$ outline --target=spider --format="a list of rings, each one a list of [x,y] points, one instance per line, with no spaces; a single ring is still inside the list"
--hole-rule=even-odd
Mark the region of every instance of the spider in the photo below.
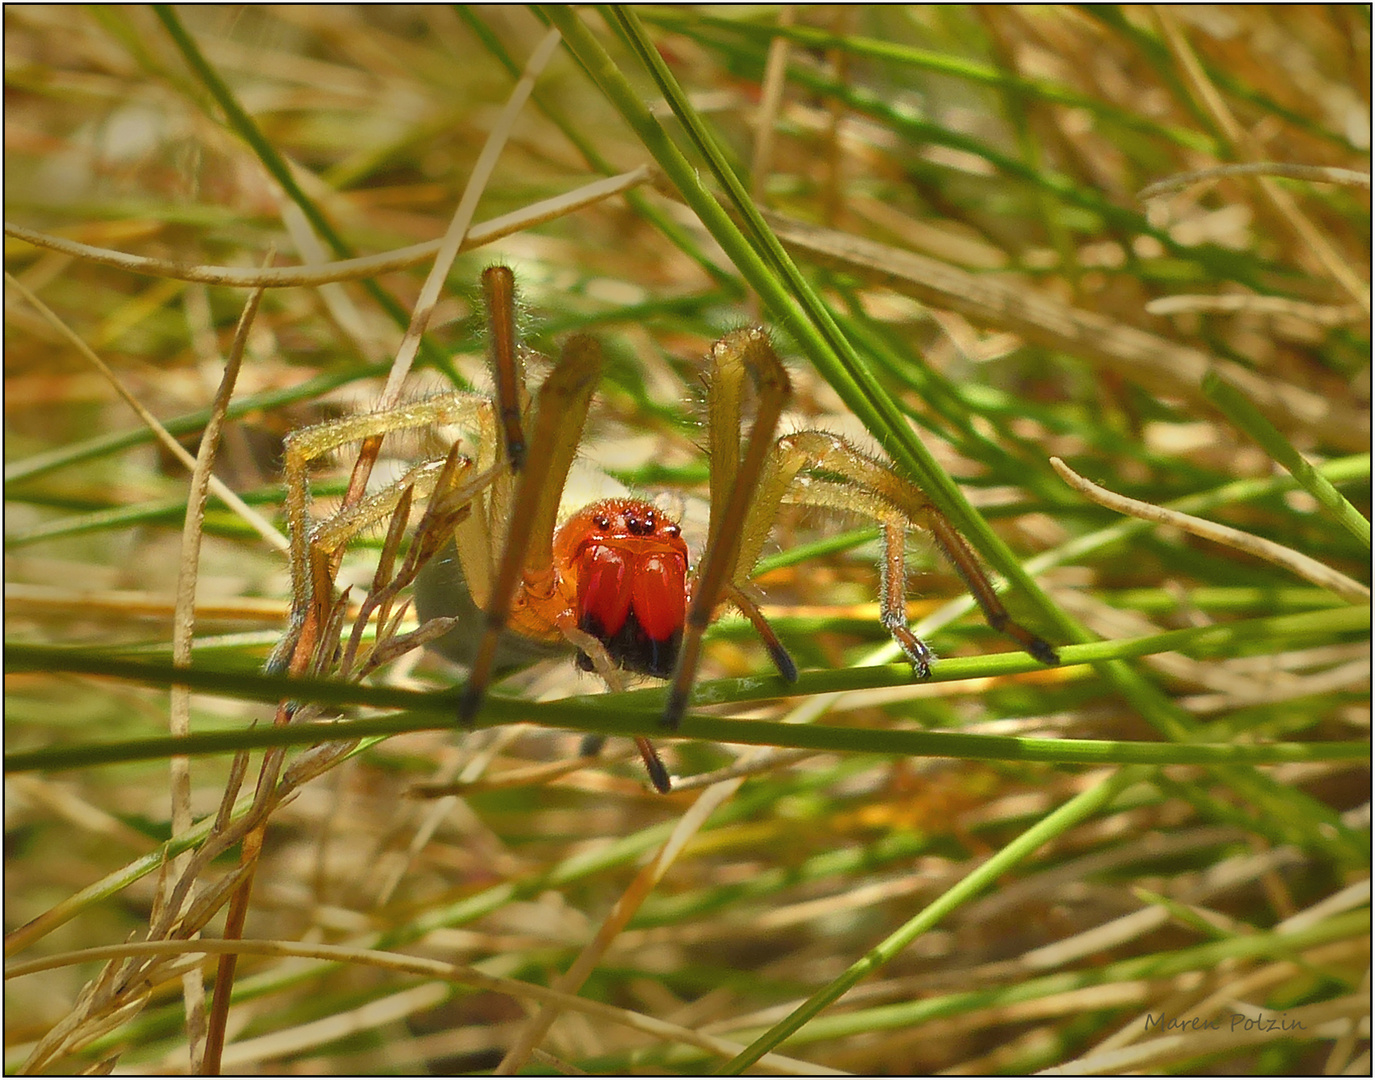
[[[482,633],[459,704],[459,721],[471,723],[481,708],[504,630],[537,642],[572,644],[581,668],[596,672],[612,691],[624,687],[623,671],[671,680],[663,726],[676,730],[688,704],[705,630],[723,603],[734,605],[754,626],[783,679],[796,682],[797,668],[756,604],[748,579],[784,502],[859,512],[882,526],[881,621],[921,679],[929,677],[933,654],[907,625],[905,535],[913,526],[929,530],[972,592],[988,622],[1045,665],[1060,662],[1051,645],[1011,619],[967,544],[922,491],[836,434],[806,430],[775,437],[778,420],[791,392],[789,378],[764,329],[746,328],[728,333],[710,349],[708,376],[710,511],[707,544],[694,567],[677,521],[656,506],[636,498],[602,499],[559,520],[560,501],[602,370],[601,347],[588,335],[571,335],[533,400],[524,386],[524,356],[514,326],[514,281],[511,269],[497,264],[482,272],[495,398],[459,392],[299,430],[286,439],[286,467],[294,601],[293,626],[297,634],[313,603],[322,612],[331,598],[329,560],[359,531],[384,519],[415,494],[448,507],[457,559],[474,604],[484,613]],[[422,462],[395,484],[318,523],[310,521],[306,471],[312,460],[360,439],[452,423],[476,432],[476,456]],[[667,793],[671,781],[650,742],[636,739],[654,787]],[[742,420],[748,384],[754,386],[755,418],[742,437]]]

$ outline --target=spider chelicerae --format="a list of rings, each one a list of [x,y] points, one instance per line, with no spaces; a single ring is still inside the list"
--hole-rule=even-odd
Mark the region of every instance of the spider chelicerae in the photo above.
[[[482,274],[495,395],[453,393],[297,430],[286,441],[287,505],[292,544],[293,616],[282,657],[312,618],[322,626],[334,601],[332,560],[353,535],[386,519],[405,521],[413,497],[430,499],[426,546],[409,554],[412,564],[434,555],[437,541],[452,538],[459,568],[484,622],[459,710],[460,721],[472,721],[483,705],[503,631],[542,643],[566,643],[576,649],[579,666],[597,673],[612,691],[624,688],[624,671],[671,680],[663,724],[676,729],[689,702],[705,630],[722,604],[732,604],[753,624],[783,679],[795,682],[798,669],[760,610],[748,580],[784,502],[856,512],[879,522],[882,533],[880,619],[920,678],[929,678],[932,653],[908,626],[905,608],[907,531],[926,528],[966,583],[990,624],[1044,664],[1059,663],[1050,644],[1011,619],[967,543],[920,489],[837,435],[816,429],[777,436],[777,423],[790,394],[789,378],[764,329],[733,330],[711,347],[707,371],[710,508],[707,542],[694,566],[677,521],[650,502],[630,497],[599,500],[559,520],[561,500],[603,366],[597,340],[581,333],[567,338],[557,361],[534,397],[524,387],[524,352],[516,339],[513,271],[498,264]],[[446,458],[423,461],[395,483],[316,523],[310,519],[307,471],[311,462],[343,446],[395,432],[449,424],[475,432],[473,457],[460,454],[456,443]],[[636,739],[655,788],[667,793],[671,781],[650,742]],[[742,433],[745,398],[753,386],[755,418]]]

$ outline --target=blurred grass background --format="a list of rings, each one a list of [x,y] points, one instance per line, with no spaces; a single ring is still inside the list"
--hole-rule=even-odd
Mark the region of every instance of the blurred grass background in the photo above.
[[[1141,202],[1146,184],[1224,162],[1268,161],[1369,170],[1369,9],[900,7],[637,9],[639,23],[759,205],[802,224],[796,260],[878,387],[1018,559],[1064,550],[1037,580],[1055,606],[1107,640],[1307,613],[1305,626],[1129,661],[1139,693],[1087,666],[734,705],[729,716],[825,718],[856,730],[856,753],[778,760],[721,802],[600,961],[582,996],[745,1045],[994,858],[1009,860],[995,887],[956,905],[780,1046],[793,1063],[868,1073],[1025,1072],[1119,1051],[1116,1069],[1296,1073],[1367,1069],[1369,771],[1362,762],[1298,761],[1255,769],[1182,765],[1136,773],[1024,762],[894,758],[863,752],[865,728],[930,728],[1012,736],[1152,741],[1165,714],[1216,742],[1353,740],[1368,731],[1368,635],[1336,596],[1270,564],[1169,528],[1129,527],[1068,489],[1047,464],[1054,454],[1102,485],[1154,504],[1224,493],[1195,512],[1267,538],[1368,582],[1369,552],[1204,395],[1189,358],[1253,375],[1279,405],[1265,410],[1284,436],[1369,516],[1369,187],[1229,177]],[[486,762],[488,776],[572,755],[576,737],[533,727],[470,736],[418,731],[371,747],[305,787],[271,818],[246,937],[303,942],[380,942],[531,983],[554,984],[698,794],[652,796],[629,760],[431,804],[401,797],[411,784]],[[440,237],[497,113],[544,28],[526,8],[178,8],[177,18],[310,199],[360,255]],[[148,8],[6,6],[6,221],[76,241],[183,263],[247,267],[300,262],[281,191]],[[772,325],[797,389],[786,423],[879,439],[772,312],[756,308],[737,268],[677,196],[646,187],[458,257],[409,392],[485,382],[476,275],[498,258],[517,268],[528,342],[548,354],[574,329],[598,333],[610,359],[584,456],[633,487],[702,513],[701,356],[719,334],[752,318]],[[5,390],[7,640],[167,656],[187,479],[88,364],[7,288]],[[491,1071],[516,1039],[532,1002],[410,972],[250,957],[241,964],[225,1070],[344,1073]],[[80,892],[159,848],[170,834],[165,762],[8,777],[6,825],[6,931],[66,902],[75,915],[13,958],[122,942],[148,927],[158,874]],[[403,329],[362,284],[268,290],[253,330],[217,470],[226,484],[271,514],[282,499],[276,453],[286,430],[373,404]],[[92,346],[144,406],[192,440],[217,382],[244,293],[102,266],[6,237],[6,268]],[[877,620],[874,532],[862,523],[789,512],[761,578],[776,627],[804,670],[844,669],[893,659]],[[653,159],[607,98],[560,49],[523,112],[477,211],[484,221]],[[212,499],[199,568],[196,665],[252,673],[286,616],[286,560]],[[7,676],[6,749],[72,746],[167,732],[165,690],[32,672]],[[524,1065],[528,1071],[699,1072],[731,1057],[568,1010]],[[185,1069],[187,1037],[181,988],[171,977],[53,1068]],[[1052,341],[1029,332],[1014,310],[934,302],[900,267],[815,253],[850,238],[920,255],[1078,329]],[[7,992],[7,1068],[70,1015],[96,965],[24,975]],[[714,181],[609,14],[575,14],[714,189]],[[743,620],[724,619],[710,638],[705,677],[758,676],[770,665]],[[976,616],[941,615],[928,638],[942,658],[1007,651]],[[962,592],[957,575],[917,543],[911,614],[920,621]],[[1151,1050],[1150,1016],[1222,1018],[1214,1040]],[[520,693],[549,697],[597,692],[565,659],[522,675]],[[192,730],[242,730],[264,707],[198,695]],[[664,751],[684,778],[728,765],[736,754],[711,743],[673,742]],[[212,756],[191,767],[196,814],[215,812],[229,766]],[[414,655],[381,678],[405,687],[449,684],[441,661]],[[423,266],[376,279],[404,318],[424,281]],[[1062,645],[1053,617],[1014,588],[1005,597],[1015,616]],[[1121,785],[1077,821],[1052,818],[1109,783]],[[1298,1018],[1289,1031],[1238,1028],[1233,1016]],[[347,565],[366,580],[378,537],[356,544]],[[1013,841],[1050,822],[1046,844],[1012,858]],[[1134,364],[1113,349],[1135,330],[1149,334]],[[783,78],[775,101],[765,84],[771,46]]]

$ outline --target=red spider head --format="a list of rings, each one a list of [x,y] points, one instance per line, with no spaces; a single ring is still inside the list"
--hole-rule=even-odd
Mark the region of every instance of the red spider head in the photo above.
[[[664,678],[673,674],[685,622],[688,553],[678,524],[654,506],[640,500],[620,498],[601,501],[582,509],[560,527],[555,539],[556,558],[576,584],[578,627],[602,641],[612,659],[629,670]],[[594,670],[590,658],[580,652],[579,663],[584,670]]]

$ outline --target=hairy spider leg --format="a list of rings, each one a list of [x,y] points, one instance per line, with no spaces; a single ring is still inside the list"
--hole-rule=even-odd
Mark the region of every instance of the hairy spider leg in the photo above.
[[[938,545],[960,575],[991,627],[1017,643],[1025,651],[1043,664],[1054,666],[1060,663],[1059,653],[1048,642],[1011,619],[971,548],[946,517],[928,503],[926,510],[926,527],[930,530]]]
[[[707,544],[691,583],[691,599],[681,648],[662,718],[663,725],[675,730],[685,712],[699,660],[702,636],[718,603],[728,596],[739,604],[756,626],[766,625],[757,607],[734,584],[745,522],[783,410],[791,391],[787,373],[762,328],[746,328],[730,333],[712,347],[709,389],[709,455],[711,504]],[[740,430],[741,402],[746,377],[755,384],[757,400],[756,415],[742,453]],[[796,678],[795,668],[779,644],[770,630],[766,638],[781,672]]]
[[[932,653],[910,630],[905,615],[906,567],[905,541],[908,528],[925,528],[960,575],[990,624],[1043,664],[1059,664],[1059,656],[1047,642],[1012,620],[968,544],[921,490],[837,435],[822,431],[803,431],[780,437],[770,456],[759,484],[759,495],[745,522],[736,578],[743,581],[757,560],[782,502],[859,512],[879,522],[885,535],[881,564],[881,621],[907,657],[919,679],[929,677]]]
[[[708,378],[708,403],[710,502],[714,516],[718,508],[725,508],[735,487],[740,464],[740,441],[746,383],[762,365],[770,372],[768,377],[776,380],[781,372],[784,404],[791,392],[786,373],[773,350],[766,333],[761,328],[738,332],[742,339],[768,350],[768,356],[761,359],[747,349],[713,348]],[[746,581],[732,577],[726,582],[725,595],[749,620],[764,642],[774,664],[786,682],[796,682],[798,675],[796,665],[763,615],[755,598],[759,592]],[[773,429],[763,436],[764,441],[772,437]],[[739,531],[738,527],[731,527],[732,534]]]
[[[490,678],[499,637],[511,618],[517,598],[531,613],[530,623],[546,622],[590,659],[594,669],[613,692],[625,689],[617,667],[601,640],[579,626],[576,605],[567,603],[554,562],[554,536],[560,500],[585,424],[591,398],[600,378],[603,363],[599,344],[587,335],[576,335],[566,340],[559,360],[538,392],[525,465],[516,482],[503,549],[486,603],[486,627],[459,706],[459,722],[470,723],[479,712]],[[642,736],[635,739],[654,787],[662,793],[670,791],[670,778],[652,745]]]
[[[406,481],[364,499],[333,519],[313,526],[310,517],[309,467],[312,462],[347,445],[398,431],[430,428],[443,423],[491,428],[491,403],[481,396],[450,392],[404,406],[330,421],[294,431],[284,439],[284,476],[290,548],[292,611],[288,631],[268,662],[269,671],[283,669],[312,609],[321,624],[330,604],[331,578],[330,557],[355,533],[393,510]],[[416,484],[433,486],[443,464],[443,458],[414,467],[406,477]],[[474,494],[493,479],[489,472],[475,489]]]
[[[433,503],[441,501],[446,509],[455,510],[474,499],[490,486],[497,473],[490,468],[473,476],[475,465],[470,457],[455,453],[451,464],[449,458],[429,459],[411,468],[398,480],[360,502],[310,527],[310,545],[315,559],[330,556],[360,532],[379,523],[395,510],[408,491],[411,498],[430,498]]]
[[[455,529],[455,545],[473,603],[486,612],[485,626],[459,707],[459,722],[471,722],[478,712],[488,686],[501,632],[508,626],[529,637],[570,641],[612,691],[624,689],[618,666],[601,640],[582,626],[576,593],[578,579],[565,557],[555,566],[556,520],[564,486],[584,428],[591,398],[602,373],[600,345],[587,335],[566,340],[559,360],[545,381],[533,406],[524,384],[524,356],[514,328],[514,277],[507,266],[488,267],[482,277],[489,322],[489,356],[496,393],[496,410],[509,469],[497,478],[487,495]],[[669,776],[648,739],[635,739],[655,787],[662,792],[669,790]],[[646,585],[639,585],[642,603]]]
[[[909,626],[906,613],[907,570],[906,563],[906,528],[903,522],[884,521],[881,526],[884,540],[884,549],[880,564],[880,622],[909,659],[916,677],[923,680],[930,678],[933,655],[926,643],[916,636]]]
[[[512,471],[518,473],[524,468],[527,450],[522,424],[528,401],[525,387],[523,358],[515,327],[515,297],[514,274],[508,266],[498,264],[486,268],[481,275],[488,325],[489,364],[493,374],[498,415],[507,457]]]
[[[560,359],[543,384],[534,407],[533,433],[527,448],[526,466],[517,477],[509,513],[502,515],[508,523],[501,557],[494,567],[486,600],[486,627],[460,707],[460,719],[466,722],[474,717],[485,693],[498,639],[509,618],[517,590],[523,586],[535,598],[553,597],[557,584],[553,563],[553,537],[562,491],[585,424],[588,409],[602,369],[601,351],[595,339],[579,334],[565,342]]]

